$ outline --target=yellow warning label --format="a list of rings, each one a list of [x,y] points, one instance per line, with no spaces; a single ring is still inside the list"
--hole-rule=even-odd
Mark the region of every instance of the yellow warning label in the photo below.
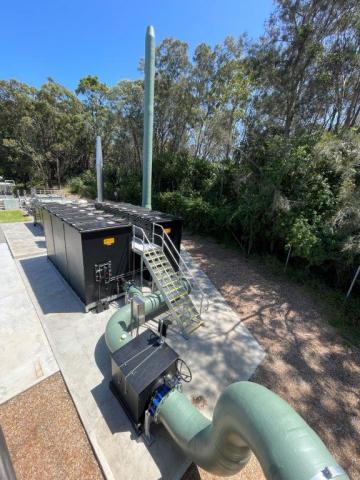
[[[109,238],[104,238],[103,240],[103,244],[107,246],[111,246],[111,245],[115,244],[115,237],[107,237]]]
[[[166,234],[170,234],[172,230],[169,226],[168,228],[165,228],[164,230]]]

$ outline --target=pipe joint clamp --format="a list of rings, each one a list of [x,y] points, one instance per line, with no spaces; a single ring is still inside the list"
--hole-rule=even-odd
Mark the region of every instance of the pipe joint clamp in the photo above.
[[[149,411],[150,415],[154,418],[155,422],[157,422],[157,412],[158,408],[161,404],[162,403],[164,398],[171,390],[171,389],[168,385],[164,384],[161,387],[156,390],[154,394],[150,404]]]

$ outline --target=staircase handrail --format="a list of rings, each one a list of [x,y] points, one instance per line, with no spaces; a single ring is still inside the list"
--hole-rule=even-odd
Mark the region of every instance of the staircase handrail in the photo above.
[[[150,245],[151,245],[151,243],[145,232],[143,228],[133,224],[132,227],[133,236],[133,240],[135,240],[136,239],[140,241],[144,249],[145,243],[145,242]],[[182,330],[181,322],[178,313],[172,309],[171,304],[166,301],[166,295],[164,291],[159,284],[158,287],[166,302],[167,303],[170,310],[175,316],[175,317],[180,329]],[[141,239],[138,235],[137,237],[136,231],[138,230],[141,234]],[[162,249],[161,251],[164,253]]]
[[[200,286],[198,281],[195,278],[193,274],[190,270],[188,266],[180,254],[170,237],[165,231],[163,226],[157,223],[153,223],[152,238],[153,236],[153,243],[155,243],[155,237],[159,237],[161,241],[161,247],[164,252],[164,246],[169,253],[175,264],[178,268],[182,275],[191,277],[191,281],[195,286],[196,290],[198,290],[200,294],[200,309],[199,314],[202,314],[203,305],[204,299],[206,303],[205,307],[205,311],[207,311],[209,304],[209,300]],[[161,234],[155,233],[155,228],[160,228]],[[179,263],[173,253],[174,250],[177,254],[179,259]],[[173,252],[169,246],[169,243],[173,250]],[[183,267],[182,269],[181,264]]]
[[[133,238],[135,238],[141,241],[142,245],[146,244],[144,242],[146,239],[146,241],[149,245],[151,243],[145,232],[145,231],[143,228],[133,224],[132,226],[133,234]],[[136,236],[136,230],[138,230],[141,232],[142,238]]]

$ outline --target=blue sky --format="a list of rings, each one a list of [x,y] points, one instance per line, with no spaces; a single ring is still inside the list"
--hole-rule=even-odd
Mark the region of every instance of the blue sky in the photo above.
[[[157,44],[167,37],[172,37],[188,42],[191,52],[201,41],[213,45],[221,41],[229,34],[236,36],[246,31],[251,38],[257,38],[264,31],[264,23],[273,9],[273,0],[127,0],[2,0],[0,42],[1,48],[0,79],[14,78],[38,87],[50,76],[69,88],[76,88],[79,79],[87,74],[98,75],[101,80],[111,85],[124,78],[138,78],[141,74],[137,71],[139,59],[143,56],[145,31],[148,24],[154,25]]]

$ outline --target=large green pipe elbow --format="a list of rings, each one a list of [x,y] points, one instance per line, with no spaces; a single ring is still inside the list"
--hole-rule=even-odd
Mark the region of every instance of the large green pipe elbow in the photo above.
[[[130,332],[131,328],[131,305],[127,304],[115,312],[108,321],[105,332],[105,338],[106,344],[110,352],[113,353],[127,343],[132,339]],[[161,294],[158,292],[145,296],[144,297],[140,290],[135,287],[131,287],[127,290],[129,294],[139,296],[144,300],[145,310],[145,316],[151,315],[159,311],[160,309],[165,307],[165,302]]]
[[[171,436],[188,458],[209,472],[222,476],[234,475],[244,467],[253,451],[260,463],[268,480],[324,480],[328,479],[345,480],[349,478],[336,462],[319,437],[286,402],[266,388],[252,382],[238,382],[227,387],[216,404],[212,422],[202,415],[179,390],[173,389],[163,398],[155,413],[156,420],[163,424]],[[131,306],[127,304],[113,314],[106,327],[105,338],[108,349],[113,353],[131,340]],[[145,317],[154,314],[166,307],[165,301],[159,292],[144,296],[136,287],[129,287],[128,294],[143,297],[145,308]]]
[[[234,475],[244,467],[252,450],[258,459],[268,480],[324,480],[328,478],[339,480],[350,479],[338,465],[319,437],[293,409],[282,399],[264,387],[250,382],[237,382],[226,388],[216,404],[212,422],[203,416],[181,392],[173,390],[162,400],[156,412],[157,420],[163,424],[173,439],[190,459],[209,472],[222,476]]]
[[[106,344],[110,352],[113,353],[127,343],[132,339],[130,332],[131,328],[131,304],[126,304],[115,312],[110,318],[107,324],[105,332],[105,338]],[[145,316],[148,317],[158,313],[163,309],[167,308],[166,303],[159,291],[151,294],[145,295],[136,287],[133,285],[127,289],[127,293],[131,296],[136,296],[140,297],[144,300],[145,310]],[[191,286],[187,279],[183,278],[182,279],[183,284],[189,294],[191,290]]]

